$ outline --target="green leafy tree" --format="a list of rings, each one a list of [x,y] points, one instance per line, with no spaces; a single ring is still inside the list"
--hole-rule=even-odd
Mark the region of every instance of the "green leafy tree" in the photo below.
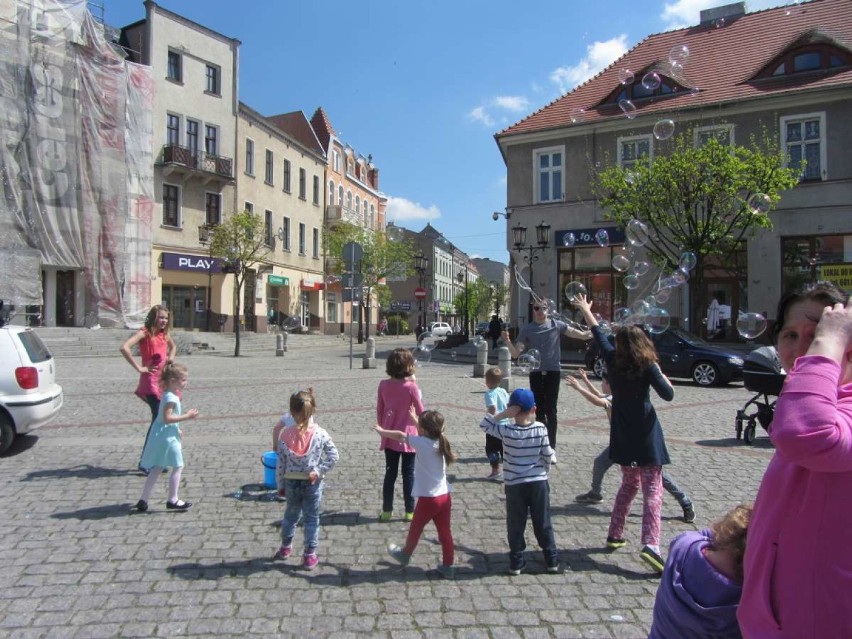
[[[225,261],[226,271],[233,272],[235,280],[234,295],[235,357],[240,355],[240,325],[242,290],[248,276],[253,276],[254,268],[266,258],[270,251],[266,236],[265,221],[259,216],[247,210],[228,217],[222,224],[211,227],[211,254]]]
[[[347,223],[342,223],[334,226],[325,233],[324,238],[329,273],[343,274],[345,267],[343,248],[348,242],[356,242],[361,245],[363,253],[360,263],[355,265],[355,271],[361,273],[368,315],[374,293],[380,304],[388,305],[391,297],[390,289],[382,283],[387,277],[398,277],[405,278],[413,275],[414,248],[410,242],[400,241],[384,232],[375,232]],[[359,313],[359,335],[362,335],[362,318]],[[366,335],[370,336],[368,325]]]
[[[508,305],[510,293],[510,288],[502,283],[493,284],[493,293],[492,300],[493,312],[499,315],[500,309]]]
[[[703,295],[703,272],[708,260],[723,267],[734,267],[733,254],[759,228],[772,228],[767,212],[777,205],[783,191],[793,188],[797,184],[802,168],[785,168],[785,155],[768,138],[761,142],[751,139],[749,146],[727,146],[714,139],[695,148],[691,131],[686,131],[674,140],[672,154],[655,156],[652,163],[643,160],[628,168],[615,166],[598,173],[594,179],[596,194],[606,216],[625,228],[633,218],[643,221],[651,233],[645,247],[651,260],[660,268],[674,272],[679,266],[682,254],[689,251],[696,256],[696,264],[689,277],[689,326],[697,326],[705,305]]]

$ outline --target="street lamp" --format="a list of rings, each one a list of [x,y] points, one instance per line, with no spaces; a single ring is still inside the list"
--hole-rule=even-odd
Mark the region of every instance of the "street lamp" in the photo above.
[[[530,277],[529,287],[534,289],[535,284],[533,274],[533,263],[538,260],[538,253],[543,251],[549,247],[549,235],[550,225],[543,221],[536,227],[536,236],[537,244],[526,246],[526,236],[527,228],[518,223],[512,228],[513,242],[515,250],[521,254],[524,261],[529,265]],[[533,290],[529,293],[528,314],[528,321],[532,321]]]
[[[203,246],[208,247],[208,260],[207,264],[208,284],[206,295],[206,332],[210,332],[211,312],[212,280],[212,269],[213,251],[212,232],[214,225],[206,223],[198,227],[199,243]]]
[[[415,257],[415,270],[418,275],[419,288],[425,288],[425,276],[428,266],[429,261],[422,253],[418,253]],[[419,301],[420,318],[420,325],[424,331],[426,327],[426,321],[424,303],[422,297]]]
[[[464,297],[463,326],[462,333],[467,341],[469,334],[469,303],[468,294],[469,296],[468,287],[468,265],[466,261],[463,265],[464,267],[464,272],[460,271],[457,276],[459,283],[464,285]]]

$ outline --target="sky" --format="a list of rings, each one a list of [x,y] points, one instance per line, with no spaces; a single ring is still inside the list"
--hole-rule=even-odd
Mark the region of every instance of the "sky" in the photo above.
[[[341,140],[364,156],[371,154],[380,174],[380,189],[388,198],[388,220],[417,232],[428,222],[466,254],[508,263],[505,220],[492,221],[492,213],[506,208],[506,168],[493,135],[545,106],[602,70],[650,34],[698,24],[700,10],[725,4],[731,0],[606,0],[601,4],[576,0],[389,0],[158,0],[159,5],[240,42],[240,100],[265,116],[300,110],[309,118],[322,105]],[[142,0],[94,0],[103,5],[105,22],[119,28],[145,17]],[[756,0],[745,3],[748,12],[790,3],[794,0]]]

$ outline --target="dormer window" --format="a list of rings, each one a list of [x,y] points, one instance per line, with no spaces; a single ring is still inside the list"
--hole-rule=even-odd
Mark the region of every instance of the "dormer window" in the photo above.
[[[807,72],[838,70],[852,65],[852,54],[840,48],[829,42],[823,41],[813,42],[814,39],[823,40],[820,35],[812,35],[803,38],[810,41],[805,44],[792,47],[766,65],[754,78],[759,79],[778,78]]]
[[[648,83],[643,83],[643,78],[648,74],[636,74],[635,79],[632,83],[625,85],[620,85],[608,96],[601,101],[600,105],[616,105],[625,99],[633,102],[678,94],[687,90],[683,85],[658,71],[654,73],[659,77],[659,86],[654,87]]]

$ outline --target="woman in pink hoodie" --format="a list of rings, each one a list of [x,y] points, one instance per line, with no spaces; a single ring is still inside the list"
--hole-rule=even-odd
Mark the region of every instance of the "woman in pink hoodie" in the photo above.
[[[819,283],[787,294],[780,300],[773,334],[781,362],[788,373],[770,428],[770,437],[777,450],[764,475],[754,507],[745,555],[743,591],[737,617],[745,639],[847,639],[852,636],[852,555],[846,546],[852,525],[852,508],[848,507],[852,489],[852,306],[846,294],[830,282]]]

